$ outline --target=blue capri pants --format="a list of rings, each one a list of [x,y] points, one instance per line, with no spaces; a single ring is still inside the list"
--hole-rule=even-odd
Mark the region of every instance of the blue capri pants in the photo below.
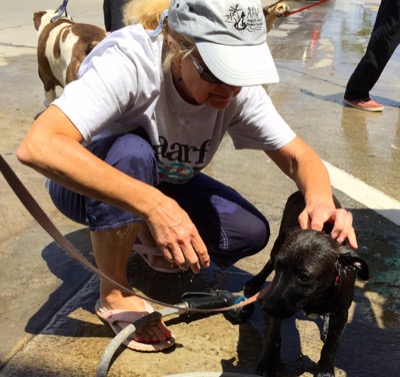
[[[232,265],[242,258],[255,254],[265,247],[270,235],[269,225],[265,217],[251,204],[233,189],[202,173],[197,174],[187,182],[182,184],[176,184],[164,182],[159,183],[157,156],[145,136],[138,133],[107,138],[93,143],[87,149],[110,165],[132,177],[156,187],[166,195],[172,198],[187,212],[207,247],[212,261],[222,268],[226,268]],[[66,216],[74,221],[89,226],[90,230],[95,231],[114,229],[128,224],[144,221],[141,217],[134,213],[128,212],[103,202],[86,197],[71,191],[50,180],[49,185],[49,192],[52,200],[58,209]]]

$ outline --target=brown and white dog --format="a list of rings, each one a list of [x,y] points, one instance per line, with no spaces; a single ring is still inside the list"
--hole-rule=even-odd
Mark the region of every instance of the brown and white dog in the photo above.
[[[39,76],[44,85],[45,97],[48,106],[56,97],[56,85],[64,88],[66,84],[76,79],[80,65],[84,59],[97,44],[106,37],[107,33],[102,29],[94,25],[73,22],[70,17],[62,17],[51,23],[51,19],[57,14],[54,10],[47,10],[34,12],[33,19],[35,28],[38,32],[38,44],[37,48],[38,70]]]
[[[279,19],[284,17],[290,13],[290,8],[286,3],[281,0],[279,0],[279,1],[271,5],[267,6],[263,8],[263,12],[266,20],[267,33],[271,30],[275,22]]]

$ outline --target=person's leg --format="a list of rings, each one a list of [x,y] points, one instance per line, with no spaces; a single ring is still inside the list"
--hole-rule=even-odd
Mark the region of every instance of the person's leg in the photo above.
[[[141,226],[141,218],[133,213],[128,213],[120,209],[99,201],[84,197],[65,189],[54,182],[50,182],[49,189],[51,197],[58,208],[67,216],[76,221],[87,224],[90,228],[93,251],[98,268],[119,283],[128,288],[129,284],[126,275],[127,261],[132,249],[132,246]],[[158,183],[157,163],[152,147],[142,138],[136,135],[129,134],[118,138],[111,138],[95,143],[87,149],[111,165],[129,175],[154,186]],[[134,296],[129,296],[113,285],[101,279],[100,284],[100,304],[105,310],[121,309],[139,312],[144,310],[144,304],[142,300]],[[171,336],[170,332],[160,320],[153,324],[149,325],[132,335],[136,341],[153,342],[161,341]]]
[[[184,184],[176,184],[161,183],[158,187],[165,194],[175,199],[188,214],[196,226],[208,249],[211,259],[219,266],[223,268],[229,267],[244,257],[252,255],[260,251],[266,246],[270,234],[268,222],[262,214],[251,204],[233,189],[204,174],[200,173]]]
[[[121,228],[102,231],[91,231],[91,237],[93,250],[98,268],[115,281],[129,289],[130,287],[126,273],[127,262],[132,250],[132,246],[136,238],[139,228],[141,225],[138,223],[128,225]],[[135,296],[129,295],[114,285],[102,279],[100,282],[100,306],[106,310],[112,309],[125,310],[136,312],[143,312],[145,309],[143,300]],[[171,333],[162,321],[158,321],[153,324],[148,325],[133,334],[133,339],[139,342],[149,343],[163,341],[171,337]]]
[[[111,6],[112,0],[104,0],[103,3],[103,8],[104,22],[105,28],[107,32],[111,31],[112,17],[111,10]]]
[[[369,93],[376,83],[381,75],[390,58],[400,42],[400,1],[396,0],[383,0],[379,9],[373,31],[364,56],[360,61],[350,78],[347,84],[344,97],[348,100],[369,99]]]
[[[123,22],[123,15],[124,7],[127,1],[128,0],[104,0],[103,4],[104,20],[106,30],[112,32],[121,28],[125,26]]]

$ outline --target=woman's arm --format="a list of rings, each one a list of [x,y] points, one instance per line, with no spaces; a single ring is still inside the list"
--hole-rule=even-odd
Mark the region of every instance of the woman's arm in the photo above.
[[[61,110],[55,106],[50,106],[35,122],[22,142],[17,152],[17,156],[20,161],[67,188],[86,196],[109,203],[125,210],[139,214],[149,225],[158,243],[166,256],[178,254],[178,259],[182,259],[181,250],[195,271],[199,270],[197,255],[203,265],[209,265],[209,257],[205,246],[189,217],[174,200],[166,196],[153,187],[128,176],[104,162],[85,149],[81,144],[82,136],[77,129]]]
[[[299,223],[302,229],[309,228],[321,231],[325,222],[332,222],[334,225],[331,235],[341,243],[347,238],[352,248],[358,248],[354,229],[352,223],[352,217],[351,213],[343,209],[336,209],[333,201],[331,184],[328,172],[322,161],[315,151],[307,145],[299,138],[299,137],[295,137],[291,142],[281,149],[270,151],[265,151],[268,156],[279,166],[282,171],[295,181],[299,189],[303,194],[305,199],[306,207],[299,217]]]

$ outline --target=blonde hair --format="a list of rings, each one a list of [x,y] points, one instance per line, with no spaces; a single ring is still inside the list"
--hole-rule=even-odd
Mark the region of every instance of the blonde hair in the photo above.
[[[170,0],[131,0],[124,6],[123,17],[123,21],[125,25],[130,25],[138,23],[141,23],[145,29],[151,30],[156,28],[158,26],[162,12],[169,8]]]
[[[157,28],[160,22],[161,16],[164,11],[169,8],[170,0],[132,0],[125,5],[123,15],[123,21],[125,25],[142,24],[145,29],[149,30],[153,30]],[[163,65],[164,69],[168,69],[175,58],[178,58],[182,60],[192,53],[196,48],[194,40],[176,32],[168,27],[168,23],[165,18],[161,32],[164,36],[165,54],[163,58]],[[168,41],[172,41],[172,48],[168,48]]]

